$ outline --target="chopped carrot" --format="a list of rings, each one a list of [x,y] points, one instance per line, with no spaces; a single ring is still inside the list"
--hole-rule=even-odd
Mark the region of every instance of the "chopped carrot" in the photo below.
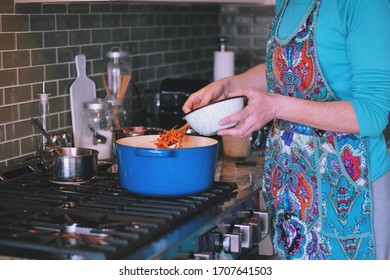
[[[174,144],[173,148],[181,148],[182,144],[182,139],[185,135],[179,132],[175,129],[178,126],[174,126],[171,130],[164,130],[164,133],[159,134],[159,135],[158,139],[153,143],[159,148],[168,148]]]

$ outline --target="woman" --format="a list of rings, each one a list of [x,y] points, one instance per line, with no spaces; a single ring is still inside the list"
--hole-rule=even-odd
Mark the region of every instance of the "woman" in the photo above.
[[[242,74],[218,80],[191,95],[182,108],[185,113],[210,102],[228,97],[245,95],[249,103],[242,111],[221,120],[221,125],[240,120],[240,126],[219,131],[218,135],[245,136],[258,129],[271,120],[275,122],[268,136],[265,157],[263,192],[267,207],[273,219],[272,241],[277,254],[283,259],[390,259],[390,209],[390,158],[383,133],[388,121],[390,106],[390,34],[390,2],[386,0],[276,0],[277,14],[271,26],[267,46],[266,63],[256,66]]]

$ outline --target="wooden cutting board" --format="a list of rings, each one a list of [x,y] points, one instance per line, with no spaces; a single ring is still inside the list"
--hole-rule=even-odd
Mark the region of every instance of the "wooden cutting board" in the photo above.
[[[80,138],[82,129],[81,125],[82,123],[83,103],[87,101],[91,101],[96,98],[96,86],[93,80],[90,79],[86,74],[86,58],[84,54],[80,54],[75,57],[75,62],[76,66],[77,76],[75,80],[70,87],[70,103],[71,109],[72,127],[74,143],[73,147],[81,147]]]

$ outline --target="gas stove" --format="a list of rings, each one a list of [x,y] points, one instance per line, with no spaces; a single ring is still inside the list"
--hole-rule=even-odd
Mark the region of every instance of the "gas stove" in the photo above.
[[[130,193],[119,185],[117,174],[108,171],[105,167],[100,170],[97,178],[88,183],[77,185],[63,185],[50,182],[38,165],[29,165],[21,170],[8,172],[1,175],[0,190],[0,258],[27,259],[211,259],[235,259],[255,250],[263,232],[268,231],[268,214],[259,211],[258,191],[248,190],[239,190],[234,182],[215,182],[209,190],[189,196],[175,197],[155,197],[141,196]]]

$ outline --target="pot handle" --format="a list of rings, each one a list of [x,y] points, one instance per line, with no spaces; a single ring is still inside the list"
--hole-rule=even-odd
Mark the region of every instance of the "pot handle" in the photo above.
[[[173,155],[174,151],[173,149],[138,149],[136,152],[136,156],[143,157],[170,157]]]

